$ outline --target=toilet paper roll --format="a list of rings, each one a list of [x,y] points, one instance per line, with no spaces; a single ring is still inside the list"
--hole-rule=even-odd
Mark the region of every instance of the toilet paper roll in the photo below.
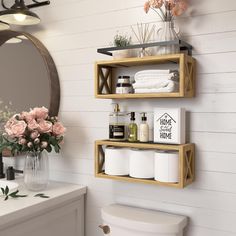
[[[179,181],[179,156],[178,152],[155,152],[155,180],[162,182],[164,182],[175,183]]]
[[[109,147],[105,148],[105,173],[109,175],[128,175],[129,173],[129,149],[123,148],[122,148]]]
[[[152,150],[136,150],[132,149],[130,152],[129,172],[131,177],[147,179],[152,178],[154,178],[154,151]]]

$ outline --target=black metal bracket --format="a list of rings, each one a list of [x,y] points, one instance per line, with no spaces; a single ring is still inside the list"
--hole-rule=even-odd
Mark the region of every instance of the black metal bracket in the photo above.
[[[34,4],[30,4],[26,6],[30,9],[31,8],[42,7],[40,6],[50,5],[50,1],[47,1],[39,2],[35,0],[31,0],[35,3]]]
[[[35,3],[27,5],[25,6],[30,9],[30,8],[34,8],[43,6],[51,4],[50,3],[50,1],[46,1],[40,2],[36,0],[33,0],[31,1]],[[3,8],[8,10],[9,9],[11,8],[9,7],[7,7],[4,1],[6,0],[1,0],[1,4]]]
[[[122,50],[129,49],[146,48],[158,46],[164,46],[177,45],[180,47],[180,51],[187,51],[188,53],[188,55],[192,55],[192,52],[193,48],[191,45],[184,41],[180,40],[174,40],[172,41],[157,42],[151,43],[139,44],[131,45],[123,47],[115,47],[101,48],[97,49],[97,52],[103,54],[107,55],[112,56],[112,51]]]

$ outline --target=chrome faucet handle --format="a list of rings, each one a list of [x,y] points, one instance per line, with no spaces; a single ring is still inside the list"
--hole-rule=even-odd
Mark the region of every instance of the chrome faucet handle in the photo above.
[[[99,225],[99,229],[100,227],[103,231],[103,232],[105,235],[110,233],[110,227],[107,225]]]

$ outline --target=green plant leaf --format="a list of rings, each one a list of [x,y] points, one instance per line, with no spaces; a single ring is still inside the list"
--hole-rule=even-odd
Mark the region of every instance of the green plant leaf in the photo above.
[[[9,193],[9,188],[7,185],[5,189],[1,188],[2,192],[4,192],[5,196],[4,202],[5,201],[9,199],[9,197],[14,198],[19,198],[22,197],[20,198],[26,197],[29,195],[24,195],[16,194],[20,191],[18,190],[17,190],[11,193]]]
[[[16,195],[19,191],[20,190],[17,190],[13,192],[8,195],[11,196],[11,197]]]
[[[48,145],[46,149],[49,154],[52,150],[52,149],[51,145]]]
[[[62,135],[58,140],[59,144],[63,139],[64,137]]]
[[[4,188],[1,187],[1,190],[4,195],[5,193],[5,192]]]
[[[10,197],[14,198],[23,198],[29,196],[27,195],[15,195]]]
[[[55,137],[51,136],[49,139],[50,143],[54,146],[57,145],[57,141]]]
[[[51,198],[43,193],[38,193],[40,194],[36,194],[34,197],[47,198]]]
[[[51,198],[49,196],[45,195],[43,196],[39,196],[42,198]]]
[[[34,195],[34,197],[39,197],[45,195],[43,193],[39,193],[39,194]]]
[[[60,149],[60,147],[57,143],[54,147],[55,152],[58,153],[59,153]]]
[[[5,191],[5,195],[8,195],[9,191],[9,187],[7,186],[6,185]]]

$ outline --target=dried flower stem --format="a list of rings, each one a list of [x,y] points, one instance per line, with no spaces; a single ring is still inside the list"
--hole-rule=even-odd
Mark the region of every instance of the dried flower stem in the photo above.
[[[155,8],[152,8],[160,17],[162,20],[163,21],[165,21],[165,15],[163,11],[161,11],[161,15]],[[160,9],[161,9],[161,8],[160,7]]]

